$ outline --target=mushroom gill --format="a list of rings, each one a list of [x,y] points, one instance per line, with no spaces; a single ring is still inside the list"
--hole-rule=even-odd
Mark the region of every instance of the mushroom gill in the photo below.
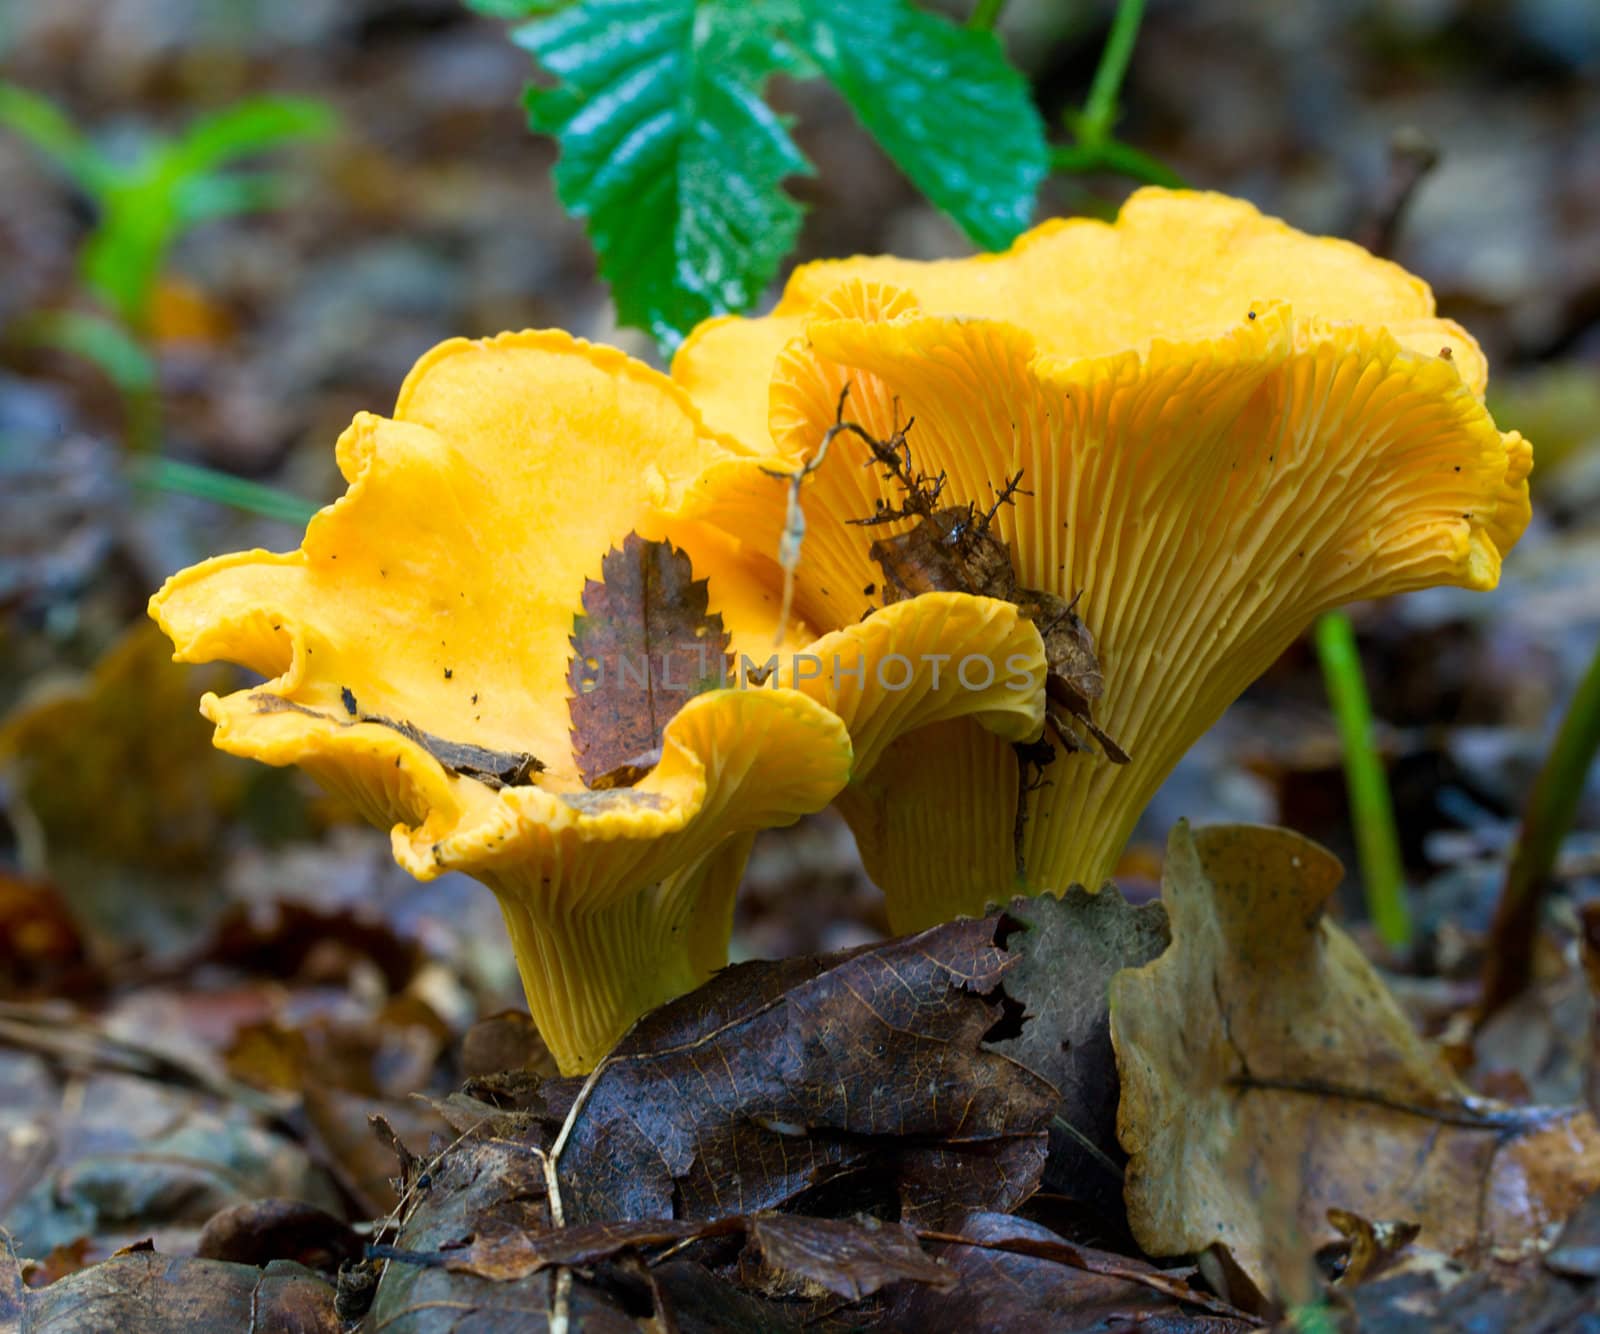
[[[1422,282],[1346,242],[1308,237],[1223,196],[1144,190],[1131,197],[1116,225],[1078,220],[1039,227],[1005,255],[936,263],[861,258],[800,269],[772,318],[715,322],[687,341],[673,368],[711,422],[740,433],[764,459],[716,462],[687,491],[682,512],[775,551],[786,529],[781,490],[767,474],[807,463],[844,402],[858,432],[840,434],[801,487],[807,531],[792,590],[797,614],[814,626],[849,623],[872,611],[885,571],[873,545],[914,530],[915,516],[864,528],[862,519],[905,509],[906,481],[873,464],[872,440],[898,440],[943,502],[988,513],[1017,585],[1069,605],[1093,641],[1103,692],[1091,702],[1093,730],[1065,719],[1049,732],[1055,759],[1035,770],[1006,742],[956,720],[900,737],[870,777],[838,798],[898,929],[916,928],[1017,893],[1098,884],[1110,873],[1142,809],[1184,752],[1319,613],[1342,604],[1442,583],[1487,589],[1528,520],[1529,445],[1498,430],[1481,403],[1485,363],[1468,334],[1437,316]],[[720,358],[773,367],[766,391],[714,380],[710,367]],[[845,605],[821,588],[852,590]]]

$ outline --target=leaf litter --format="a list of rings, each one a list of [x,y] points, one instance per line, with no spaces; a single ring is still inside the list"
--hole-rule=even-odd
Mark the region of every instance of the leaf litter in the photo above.
[[[449,1328],[438,1310],[481,1312],[500,1326],[545,1329],[556,1306],[578,1327],[804,1328],[961,1326],[999,1308],[995,1328],[1076,1327],[1130,1320],[1172,1329],[1246,1329],[1298,1298],[1371,1307],[1375,1292],[1463,1319],[1486,1310],[1542,1322],[1594,1307],[1593,1243],[1576,1208],[1600,1180],[1600,1137],[1586,1111],[1494,1105],[1472,1095],[1414,1030],[1353,944],[1320,915],[1339,873],[1328,854],[1284,831],[1225,829],[1175,836],[1164,906],[1131,907],[1114,888],[1013,902],[997,915],[843,953],[738,966],[642,1021],[588,1080],[553,1079],[534,1036],[503,1018],[463,1045],[417,947],[353,917],[289,911],[281,931],[234,917],[207,946],[143,974],[171,990],[89,1012],[18,1005],[4,1016],[9,1098],[0,1103],[0,1222],[16,1239],[11,1308],[57,1320],[83,1300],[138,1316],[293,1300],[299,1328],[343,1318]],[[604,650],[724,641],[678,552],[636,541],[611,593],[591,591],[589,615],[621,617]],[[665,706],[594,719],[593,739],[612,750],[585,801],[637,800],[618,755],[651,763]],[[221,1004],[184,989],[189,976],[222,967],[293,980],[294,1007],[247,990]],[[456,1095],[406,1103],[454,1060],[469,1080]],[[154,1235],[170,1294],[145,1294],[157,1258],[110,1251]],[[102,992],[117,976],[68,949]],[[378,1113],[384,1138],[358,1133]]]
[[[319,1019],[239,1021],[220,1062],[191,1061],[37,1024],[15,1041],[86,1068],[101,1121],[79,1145],[48,1137],[49,1098],[8,1121],[1,1160],[24,1174],[0,1215],[43,1260],[16,1261],[11,1309],[68,1322],[79,1299],[145,1315],[210,1317],[242,1299],[299,1328],[352,1319],[448,1329],[464,1310],[508,1328],[729,1328],[1075,1327],[1134,1322],[1170,1329],[1253,1329],[1292,1300],[1367,1301],[1380,1290],[1440,1312],[1517,1311],[1534,1322],[1593,1306],[1592,1250],[1579,1204],[1600,1182],[1600,1133],[1586,1111],[1506,1107],[1474,1097],[1417,1034],[1355,946],[1319,914],[1339,875],[1331,856],[1283,830],[1177,831],[1169,858],[1165,905],[1130,906],[1114,888],[1013,902],[999,914],[837,954],[739,966],[642,1021],[587,1080],[551,1078],[536,1041],[502,1019],[481,1034],[462,1092],[411,1111],[396,1096],[429,1081],[448,1030],[397,998],[370,1032]],[[628,790],[658,761],[662,728],[690,692],[726,680],[728,640],[683,552],[630,534],[586,588],[569,671],[574,747],[593,803],[642,800]],[[914,471],[906,425],[869,449],[906,498],[862,521],[914,525],[872,545],[885,605],[938,588],[1009,598],[1037,622],[1047,647],[1052,724],[1071,749],[1086,731],[1112,761],[1125,757],[1089,716],[1104,687],[1090,634],[1071,602],[1022,587],[991,521],[1023,488],[1008,477],[988,508],[940,503],[944,481]],[[495,786],[528,781],[539,760],[450,741],[363,709],[347,689],[341,727],[371,722],[406,734],[453,772]],[[144,1228],[196,1259],[165,1262],[166,1297],[141,1294],[157,1260],[145,1251],[100,1258]],[[199,1167],[141,1163],[138,1127],[171,1103],[166,1134]],[[595,667],[629,662],[642,690],[601,692]],[[396,989],[421,963],[383,948],[373,958]],[[403,1142],[443,1123],[457,1134],[416,1155]],[[1054,755],[1048,746],[1019,751],[1024,778]],[[378,1107],[378,1139],[348,1133]],[[356,1224],[390,1198],[395,1211],[358,1233]],[[340,1088],[354,1054],[370,1080]],[[261,708],[303,707],[259,694]]]
[[[1579,1204],[1597,1177],[1587,1112],[1493,1106],[1468,1094],[1418,1036],[1353,945],[1319,914],[1338,872],[1327,853],[1281,830],[1227,828],[1175,835],[1163,905],[1130,906],[1114,888],[1014,902],[992,916],[828,955],[738,965],[641,1021],[587,1079],[547,1077],[526,1033],[483,1038],[513,1069],[485,1072],[430,1109],[455,1135],[416,1153],[383,1121],[399,1204],[365,1236],[367,1259],[359,1262],[336,1181],[203,1196],[160,1241],[213,1259],[131,1254],[88,1265],[63,1250],[47,1308],[17,1273],[11,1301],[31,1318],[84,1299],[131,1312],[227,1312],[248,1292],[257,1303],[295,1301],[294,1328],[334,1328],[334,1308],[375,1328],[449,1329],[475,1317],[509,1329],[547,1329],[558,1297],[571,1329],[1102,1328],[1131,1323],[1178,1331],[1258,1328],[1275,1298],[1361,1304],[1382,1328],[1375,1292],[1431,1310],[1549,1316],[1593,1309],[1598,1234]],[[37,1203],[5,1214],[33,1255],[71,1241],[72,1220],[41,1233]],[[175,1291],[156,1298],[137,1287],[157,1271]],[[291,1062],[289,1088],[319,1076]]]

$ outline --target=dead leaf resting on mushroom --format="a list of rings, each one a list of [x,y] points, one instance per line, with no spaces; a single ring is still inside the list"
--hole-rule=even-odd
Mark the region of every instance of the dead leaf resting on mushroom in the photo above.
[[[1004,481],[988,510],[980,512],[975,502],[938,506],[946,481],[944,474],[932,478],[915,470],[907,437],[912,423],[900,428],[886,441],[876,440],[862,428],[843,419],[844,397],[834,431],[848,430],[864,442],[887,479],[903,487],[904,503],[892,508],[879,501],[874,514],[853,522],[868,526],[912,519],[913,528],[873,542],[868,552],[884,573],[882,598],[885,606],[930,592],[960,592],[1012,601],[1035,623],[1045,644],[1047,664],[1047,712],[1057,737],[1069,751],[1085,749],[1076,729],[1088,731],[1111,762],[1124,765],[1131,757],[1092,719],[1092,705],[1104,695],[1104,681],[1094,649],[1093,636],[1075,610],[1081,593],[1067,601],[1048,591],[1020,586],[1009,549],[991,528],[998,510],[1022,492],[1020,472]]]
[[[708,612],[707,580],[694,579],[689,556],[668,542],[648,541],[631,532],[620,547],[611,549],[602,560],[602,580],[588,580],[583,593],[584,613],[576,618],[570,642],[574,653],[569,669],[573,754],[588,786],[597,790],[633,786],[659,761],[662,730],[690,695],[728,681],[729,641],[719,614]]]

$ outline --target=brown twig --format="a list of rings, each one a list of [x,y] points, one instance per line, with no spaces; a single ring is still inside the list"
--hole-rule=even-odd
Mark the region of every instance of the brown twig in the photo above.
[[[1375,255],[1386,257],[1392,254],[1407,211],[1419,186],[1438,163],[1440,154],[1436,146],[1419,130],[1413,127],[1404,127],[1395,131],[1389,143],[1389,159],[1386,179],[1366,207],[1362,220],[1352,230],[1353,238]]]

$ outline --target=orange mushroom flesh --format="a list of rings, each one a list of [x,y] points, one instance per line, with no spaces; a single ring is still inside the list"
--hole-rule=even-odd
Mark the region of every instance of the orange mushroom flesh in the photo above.
[[[201,700],[220,748],[276,765],[298,764],[390,834],[396,860],[420,879],[461,869],[498,894],[533,1017],[564,1071],[589,1070],[641,1013],[693,987],[726,959],[733,898],[753,833],[823,807],[904,729],[969,715],[1018,740],[1040,730],[1041,685],[973,693],[945,684],[888,693],[852,671],[856,654],[955,638],[970,653],[1042,663],[1039,634],[1008,602],[953,595],[823,639],[801,620],[779,628],[765,555],[696,522],[666,522],[692,476],[742,455],[738,443],[707,428],[677,386],[622,354],[549,331],[445,343],[422,358],[403,386],[393,418],[360,414],[336,447],[349,492],[314,518],[298,551],[220,556],[173,576],[150,603],[181,661],[233,660],[270,678],[262,686]],[[635,534],[688,561],[736,662],[769,658],[777,629],[787,661],[781,680],[744,690],[734,680],[650,701],[654,746],[635,770],[594,791],[572,731],[573,628],[608,554]]]
[[[1434,315],[1432,296],[1419,280],[1345,242],[1309,237],[1222,196],[1147,190],[1133,196],[1115,225],[1079,220],[1042,226],[1004,255],[931,264],[873,258],[813,265],[798,271],[772,318],[711,323],[687,342],[673,369],[710,421],[769,451],[767,460],[714,463],[689,490],[682,512],[777,550],[786,529],[780,489],[766,473],[804,466],[836,417],[841,389],[853,424],[802,484],[806,540],[794,574],[794,608],[810,625],[848,624],[881,602],[885,546],[925,521],[915,516],[864,529],[861,520],[905,508],[907,482],[874,462],[873,442],[902,438],[917,475],[940,480],[939,500],[988,513],[1017,583],[1072,605],[1093,645],[1101,688],[1083,719],[1055,718],[1050,764],[957,720],[904,736],[889,747],[873,778],[839,797],[897,929],[914,929],[1025,892],[1098,884],[1111,872],[1142,809],[1184,752],[1319,613],[1345,603],[1440,584],[1488,589],[1528,519],[1529,444],[1497,429],[1482,405],[1485,362],[1468,334]],[[715,378],[718,360],[752,364],[771,358],[768,392]]]

